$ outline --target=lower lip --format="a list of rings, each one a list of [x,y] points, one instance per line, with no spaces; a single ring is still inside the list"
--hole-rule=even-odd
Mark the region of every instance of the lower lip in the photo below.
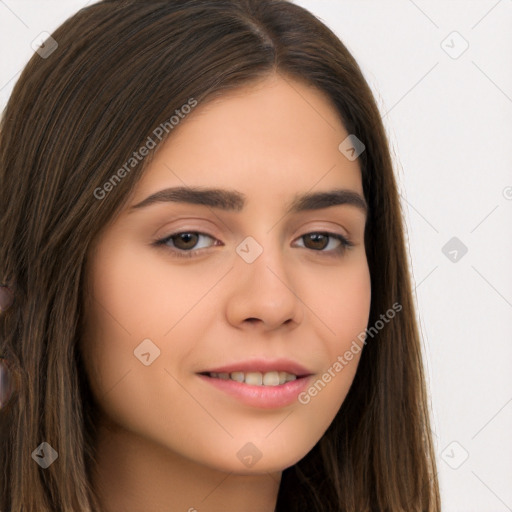
[[[199,377],[213,386],[236,398],[243,403],[250,406],[266,409],[278,408],[286,406],[298,400],[298,396],[308,385],[313,375],[296,379],[281,385],[276,386],[250,385],[229,379],[221,379],[199,374]]]

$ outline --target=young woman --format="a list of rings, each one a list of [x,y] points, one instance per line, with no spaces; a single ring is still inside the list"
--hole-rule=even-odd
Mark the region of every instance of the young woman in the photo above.
[[[398,197],[386,136],[376,103],[357,63],[337,37],[308,11],[285,0],[159,0],[148,2],[106,0],[83,9],[65,22],[26,66],[3,113],[0,136],[0,348],[3,359],[0,462],[0,509],[12,511],[144,512],[440,511],[440,504],[421,354]]]

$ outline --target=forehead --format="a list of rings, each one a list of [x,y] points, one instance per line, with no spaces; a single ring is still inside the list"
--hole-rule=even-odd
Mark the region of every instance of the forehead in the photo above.
[[[286,196],[289,204],[290,195],[315,189],[346,188],[363,194],[358,160],[350,161],[339,149],[340,143],[349,136],[332,102],[321,92],[311,86],[277,76],[266,79],[258,83],[232,91],[198,106],[180,121],[168,138],[158,148],[153,160],[138,185],[132,204],[138,203],[149,195],[165,187],[191,187],[228,188],[238,190],[250,201],[252,196],[275,196],[278,201]]]

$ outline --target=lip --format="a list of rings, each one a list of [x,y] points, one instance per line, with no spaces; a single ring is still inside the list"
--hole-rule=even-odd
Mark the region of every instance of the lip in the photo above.
[[[198,377],[215,388],[235,398],[242,403],[249,406],[264,409],[272,409],[284,407],[298,401],[298,395],[310,385],[313,375],[304,376],[277,386],[264,386],[250,385],[229,379],[225,380],[218,378],[209,377],[208,375],[198,374]],[[231,366],[222,368],[228,370]]]
[[[213,372],[218,373],[246,372],[259,372],[264,373],[274,371],[283,371],[297,376],[298,377],[306,377],[313,374],[303,366],[296,362],[291,360],[285,359],[267,360],[269,359],[252,359],[254,360],[244,361],[210,369],[205,370],[198,373],[209,373]]]

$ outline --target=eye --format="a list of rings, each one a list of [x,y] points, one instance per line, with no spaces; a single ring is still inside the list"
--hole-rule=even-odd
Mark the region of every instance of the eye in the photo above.
[[[197,252],[206,247],[197,247],[198,240],[202,238],[207,238],[218,241],[213,237],[204,233],[191,231],[185,231],[172,234],[162,239],[156,241],[152,244],[159,247],[169,248],[172,256],[190,258],[198,256]],[[305,245],[302,247],[311,249],[315,252],[325,253],[328,256],[342,256],[347,249],[354,246],[346,237],[335,233],[325,232],[313,232],[300,236],[298,240],[304,239],[308,241],[309,247]],[[329,250],[324,249],[334,242],[339,242],[336,247]]]
[[[201,237],[209,238],[214,240],[214,238],[204,233],[189,231],[172,234],[164,239],[156,241],[154,245],[160,246],[169,247],[173,254],[171,255],[178,257],[186,257],[188,258],[196,256],[197,249],[196,245]],[[171,243],[176,249],[171,248]],[[193,251],[191,249],[195,247]]]
[[[302,236],[298,239],[311,240],[313,249],[320,249],[320,252],[329,253],[326,255],[342,255],[348,247],[353,247],[353,244],[345,237],[338,234],[327,232],[314,232]],[[329,246],[331,241],[337,241],[338,245],[333,249],[325,251],[325,248]]]

